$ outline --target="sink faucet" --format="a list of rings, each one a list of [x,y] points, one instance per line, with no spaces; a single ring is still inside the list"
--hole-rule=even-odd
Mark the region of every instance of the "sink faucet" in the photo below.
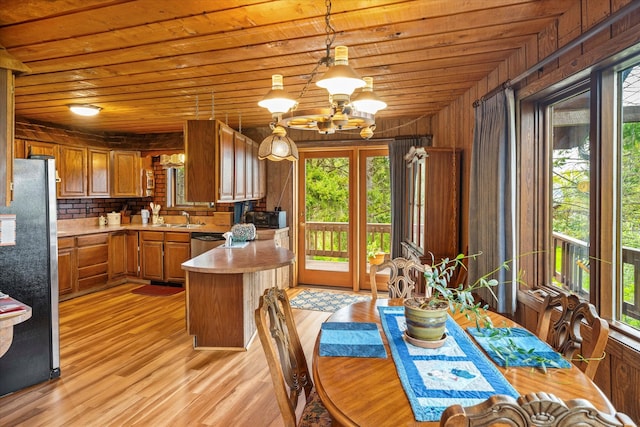
[[[190,214],[188,212],[184,211],[182,211],[181,214],[182,215],[186,217],[186,224],[189,225],[190,223]]]

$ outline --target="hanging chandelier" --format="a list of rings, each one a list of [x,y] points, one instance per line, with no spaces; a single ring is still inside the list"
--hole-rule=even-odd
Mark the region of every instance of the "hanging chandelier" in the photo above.
[[[329,68],[315,84],[328,91],[328,102],[324,106],[308,110],[297,110],[298,102],[284,90],[283,76],[278,74],[272,76],[272,88],[258,105],[269,110],[272,116],[271,127],[275,132],[264,141],[276,136],[285,138],[286,132],[285,128],[304,130],[314,130],[322,134],[332,134],[338,131],[355,130],[360,129],[360,136],[365,139],[371,138],[375,129],[375,114],[388,105],[373,92],[373,80],[370,76],[362,78],[348,65],[348,46],[335,46],[335,59],[331,57],[331,49],[336,33],[330,22],[331,0],[326,1],[327,11],[325,17],[327,38],[326,39],[326,56],[319,60],[307,81],[298,99],[301,99],[316,75],[320,66],[324,65]],[[362,90],[352,101],[351,97],[356,89]],[[286,137],[289,142],[296,146],[290,138]]]

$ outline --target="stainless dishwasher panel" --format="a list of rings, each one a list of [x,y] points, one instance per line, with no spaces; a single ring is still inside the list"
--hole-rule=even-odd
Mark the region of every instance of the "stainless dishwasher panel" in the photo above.
[[[195,257],[209,250],[221,245],[225,243],[224,237],[222,237],[222,233],[191,233],[191,258]]]

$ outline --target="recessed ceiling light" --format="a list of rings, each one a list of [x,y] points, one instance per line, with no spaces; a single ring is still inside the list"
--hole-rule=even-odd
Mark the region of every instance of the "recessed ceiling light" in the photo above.
[[[73,104],[68,107],[73,113],[84,116],[95,116],[100,112],[101,108],[96,106],[90,105]]]

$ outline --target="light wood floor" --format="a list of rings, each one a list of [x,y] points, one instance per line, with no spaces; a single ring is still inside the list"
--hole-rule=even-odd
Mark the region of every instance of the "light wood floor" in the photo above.
[[[192,339],[185,330],[184,293],[166,297],[143,296],[130,293],[140,284],[127,284],[60,303],[61,378],[0,398],[0,426],[176,426],[282,426],[282,422],[262,348],[257,337],[247,352],[197,351],[192,348]],[[316,311],[294,310],[299,333],[310,365],[313,346],[321,324],[330,314]],[[297,293],[300,287],[291,291]]]

